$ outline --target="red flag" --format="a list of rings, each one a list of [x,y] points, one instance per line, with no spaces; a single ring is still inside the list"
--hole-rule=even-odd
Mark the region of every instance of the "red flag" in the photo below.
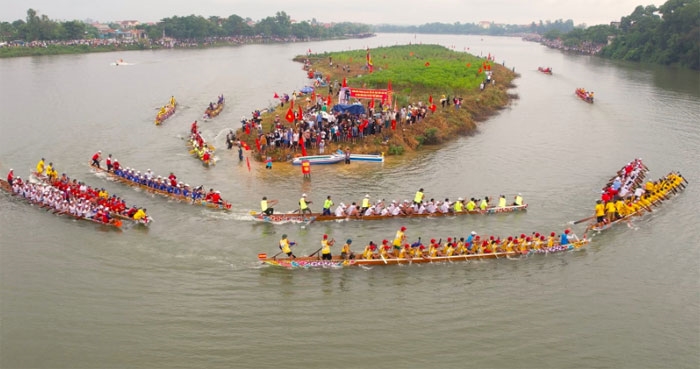
[[[391,91],[392,89],[391,79],[390,81],[389,79],[387,86],[387,90]]]
[[[249,159],[250,158],[246,157],[246,162],[249,173],[251,170]]]
[[[317,103],[316,102],[316,95],[315,91],[316,90],[312,91],[311,99],[313,104]]]
[[[347,82],[345,77],[344,76],[342,83],[342,87],[345,88],[347,87]]]
[[[275,91],[274,94],[273,98],[279,98],[279,96]]]
[[[302,156],[307,156],[307,153],[303,136],[303,132],[299,137],[299,144],[301,148],[301,152]]]
[[[245,132],[246,134],[250,134],[250,129],[251,131],[250,124],[247,123],[245,127]]]
[[[250,150],[250,149],[249,145],[245,142],[244,141],[240,141],[241,145],[242,148],[248,151]]]
[[[285,119],[290,123],[292,123],[294,120],[294,115],[293,111],[290,106],[285,116]]]
[[[431,94],[429,97],[429,103],[432,104],[433,102],[433,98]]]
[[[374,99],[372,99],[369,105],[370,108],[374,108],[375,106],[375,104]]]
[[[326,103],[329,107],[330,106],[332,102],[330,94],[329,96],[328,94]]]
[[[430,65],[429,61],[428,63],[427,61],[425,64],[425,67],[429,67]]]
[[[477,72],[477,74],[481,74],[482,72],[482,68],[480,67]]]
[[[466,67],[470,68],[468,67],[471,67],[471,63],[467,63],[466,66]]]
[[[303,119],[303,111],[301,106],[299,106],[298,109],[298,119],[301,120]]]
[[[393,119],[391,121],[391,129],[394,130],[396,129],[396,121],[397,120]]]
[[[311,53],[311,49],[309,47],[308,51],[309,55]]]
[[[434,113],[436,109],[436,105],[435,104],[431,104],[430,109],[433,113]]]
[[[256,138],[255,140],[256,146],[259,152],[261,151],[261,146],[259,138]]]

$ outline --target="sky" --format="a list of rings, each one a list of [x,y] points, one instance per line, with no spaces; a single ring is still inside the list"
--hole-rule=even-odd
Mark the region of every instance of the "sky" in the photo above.
[[[26,19],[27,10],[31,8],[53,20],[63,21],[92,19],[103,23],[124,20],[136,20],[143,23],[156,22],[164,18],[190,15],[227,17],[233,14],[256,21],[283,11],[293,20],[302,21],[315,19],[320,22],[353,22],[369,24],[419,25],[427,23],[477,23],[481,21],[509,24],[528,24],[532,22],[573,19],[575,25],[584,24],[589,26],[617,21],[623,16],[629,15],[639,5],[662,5],[666,0],[484,0],[327,0],[322,1],[270,0],[241,1],[237,0],[7,0],[0,0],[0,21],[12,22],[19,19]]]

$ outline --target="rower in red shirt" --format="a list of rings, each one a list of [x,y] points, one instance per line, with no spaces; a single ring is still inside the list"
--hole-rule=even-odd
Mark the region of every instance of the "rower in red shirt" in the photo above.
[[[117,159],[114,159],[113,164],[113,170],[116,171],[120,169],[120,165]]]
[[[95,167],[100,168],[101,152],[101,150],[100,150],[92,156],[92,165],[97,166]]]
[[[7,176],[7,182],[8,182],[10,186],[12,186],[14,178],[14,175],[13,170],[11,167]]]
[[[196,134],[198,130],[197,123],[196,119],[192,124],[191,127],[191,134]]]
[[[205,152],[202,156],[202,161],[206,163],[209,163],[210,158],[210,154],[209,151],[205,151]]]
[[[215,191],[213,195],[212,193],[211,200],[211,202],[215,203],[220,204],[222,203],[221,194],[220,196],[220,191]]]
[[[168,177],[168,178],[170,181],[170,185],[172,186],[176,186],[177,184],[177,178],[172,171]]]

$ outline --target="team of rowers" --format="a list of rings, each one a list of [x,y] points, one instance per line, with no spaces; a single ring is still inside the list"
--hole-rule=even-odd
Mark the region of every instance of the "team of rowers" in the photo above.
[[[52,179],[37,185],[23,180],[19,177],[14,178],[12,168],[8,177],[8,181],[14,193],[22,196],[32,202],[48,206],[61,213],[66,213],[76,217],[97,220],[104,223],[116,223],[112,221],[113,216],[119,216],[148,223],[149,219],[146,213],[146,209],[133,206],[129,209],[124,200],[115,195],[110,196],[104,188],[99,189],[88,186],[84,183],[68,177],[63,173],[60,178]]]
[[[177,103],[173,95],[171,97],[168,104],[161,107],[159,111],[156,116],[155,123],[157,125],[158,125],[168,118],[174,113]]]
[[[224,201],[221,197],[220,191],[215,191],[211,189],[207,192],[205,192],[202,185],[192,188],[187,184],[177,180],[176,175],[172,172],[166,177],[155,175],[149,168],[146,172],[142,173],[128,167],[122,168],[117,159],[111,160],[110,154],[107,164],[107,172],[111,173],[119,177],[128,182],[146,187],[150,189],[160,191],[160,193],[193,201],[203,201],[223,205]],[[93,166],[100,168],[99,157],[96,160],[93,155]]]
[[[198,128],[196,119],[191,125],[190,136],[188,142],[192,147],[192,153],[203,162],[206,164],[213,164],[212,158],[214,150],[214,147],[206,143],[202,136]]]
[[[392,201],[386,204],[384,198],[371,202],[369,193],[365,195],[359,206],[355,201],[348,205],[342,202],[333,210],[334,203],[330,195],[324,200],[322,215],[333,215],[338,217],[355,216],[390,216],[420,214],[451,213],[471,212],[477,210],[485,210],[491,207],[489,196],[482,199],[472,198],[468,201],[460,197],[453,203],[447,197],[443,202],[432,198],[426,201],[422,187],[416,192],[413,203],[406,200],[402,202]],[[308,205],[313,202],[304,193],[300,199],[298,211],[302,214],[312,213]],[[270,215],[274,212],[271,202],[277,203],[277,200],[268,200],[264,196],[261,202],[261,212]],[[515,195],[511,206],[520,206],[524,205],[521,193]],[[497,208],[504,208],[509,205],[505,196],[501,195],[498,200]]]
[[[538,253],[561,251],[581,245],[586,242],[585,234],[583,240],[579,239],[570,229],[566,229],[559,235],[552,231],[549,236],[535,232],[530,235],[510,236],[502,238],[498,236],[486,236],[482,237],[473,231],[466,237],[447,237],[446,241],[431,239],[426,248],[420,237],[412,245],[406,242],[406,227],[401,227],[396,233],[392,241],[385,239],[378,245],[373,241],[369,241],[360,255],[356,255],[351,249],[352,239],[347,239],[340,251],[340,258],[345,260],[359,258],[368,260],[373,259],[386,259],[397,258],[402,259],[443,257],[448,256],[499,253],[516,253],[525,254],[533,252]],[[324,234],[321,241],[320,248],[315,252],[309,255],[310,258],[319,253],[322,260],[332,260],[333,256],[331,249],[335,244],[335,240]],[[279,243],[280,253],[284,253],[290,258],[296,258],[291,248],[296,243],[288,239],[287,235],[283,234]]]
[[[637,187],[634,191],[634,194],[629,194],[624,197],[615,193],[608,201],[597,200],[595,208],[595,223],[590,224],[588,229],[600,228],[606,225],[633,215],[638,215],[646,211],[652,212],[651,207],[668,198],[669,195],[678,191],[684,188],[687,181],[680,173],[672,172],[657,181],[648,181],[642,186]],[[608,192],[604,191],[603,196],[607,196]]]
[[[593,102],[594,98],[594,92],[590,91],[586,91],[586,89],[582,88],[577,88],[576,91],[577,94],[583,99],[589,102]]]
[[[218,95],[218,100],[216,105],[213,104],[213,102],[210,102],[206,110],[205,111],[203,118],[207,119],[211,118],[211,114],[215,111],[220,107],[221,107],[224,102],[224,98],[223,94],[219,96]]]

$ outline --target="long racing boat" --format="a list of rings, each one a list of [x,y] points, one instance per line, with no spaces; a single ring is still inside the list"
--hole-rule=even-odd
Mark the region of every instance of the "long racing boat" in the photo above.
[[[24,196],[18,194],[14,192],[12,186],[5,179],[0,179],[0,189],[5,191],[12,195],[23,199],[27,202],[35,205],[48,211],[52,211],[55,215],[65,215],[71,218],[78,220],[82,220],[90,222],[104,226],[120,229],[122,225],[122,221],[118,219],[112,218],[107,222],[104,222],[99,220],[84,216],[78,216],[71,214],[67,212],[60,211],[50,206],[39,201],[34,201],[31,199]]]
[[[338,268],[363,266],[368,267],[372,266],[405,265],[433,263],[448,263],[487,259],[499,259],[506,258],[510,259],[527,257],[536,254],[547,254],[578,250],[587,245],[591,241],[587,237],[564,246],[558,244],[548,247],[535,250],[519,251],[504,251],[488,253],[482,253],[466,254],[447,256],[421,256],[400,258],[391,256],[373,255],[370,259],[362,258],[344,259],[339,256],[333,256],[331,260],[324,260],[319,257],[312,256],[291,258],[287,257],[282,258],[270,257],[265,253],[258,254],[258,259],[262,264],[280,268],[293,269],[324,268]]]
[[[346,216],[324,215],[320,213],[303,214],[295,213],[281,213],[268,215],[254,211],[249,212],[255,221],[274,223],[297,222],[324,221],[361,220],[382,220],[398,218],[427,218],[450,217],[469,214],[480,215],[484,215],[509,213],[527,210],[528,204],[525,204],[517,206],[514,205],[502,207],[489,207],[484,210],[476,209],[471,211],[453,212],[441,213],[441,212],[417,214],[383,215],[353,216]]]
[[[201,198],[194,198],[181,194],[176,194],[167,190],[164,190],[150,187],[146,184],[140,183],[125,177],[116,174],[103,168],[99,168],[91,165],[92,169],[97,173],[103,173],[108,177],[116,181],[134,188],[139,188],[147,192],[155,194],[175,200],[175,201],[184,202],[192,205],[203,206],[211,209],[229,211],[233,205],[227,201],[222,201],[222,203],[209,202]]]

